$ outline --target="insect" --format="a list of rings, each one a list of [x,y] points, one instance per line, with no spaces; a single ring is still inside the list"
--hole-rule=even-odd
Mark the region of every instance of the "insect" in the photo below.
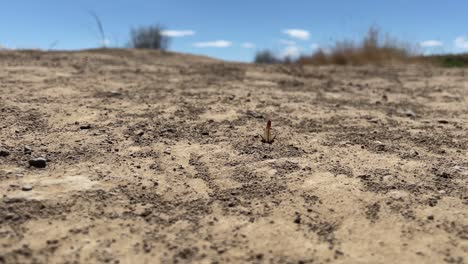
[[[276,135],[274,136],[272,136],[271,129],[272,131],[271,124],[271,120],[268,120],[264,133],[264,136],[260,135],[262,139],[262,142],[266,143],[271,144],[273,143],[276,137]]]

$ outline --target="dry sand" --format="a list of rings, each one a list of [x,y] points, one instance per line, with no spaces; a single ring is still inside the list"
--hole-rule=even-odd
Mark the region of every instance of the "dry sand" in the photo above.
[[[468,70],[442,69],[420,66],[368,67],[314,67],[264,66],[230,63],[190,55],[128,50],[98,50],[78,52],[1,51],[0,60],[0,263],[354,263],[466,263],[468,259]],[[272,145],[263,143],[259,136],[268,119],[272,120],[276,140]],[[47,168],[34,168],[27,161],[41,157],[47,160]]]

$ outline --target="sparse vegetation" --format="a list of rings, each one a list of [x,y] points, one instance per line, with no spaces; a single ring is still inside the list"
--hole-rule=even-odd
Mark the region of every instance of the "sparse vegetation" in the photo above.
[[[426,57],[426,59],[432,61],[434,64],[445,67],[468,67],[468,54],[450,54],[448,55],[438,55]]]
[[[166,50],[169,46],[170,39],[162,34],[163,28],[157,24],[152,26],[143,26],[136,28],[132,29],[130,35],[130,47],[138,49],[147,49]]]
[[[269,50],[263,50],[256,53],[254,61],[255,63],[266,64],[272,64],[281,63],[281,60],[277,58],[273,52]]]
[[[374,64],[378,64],[391,63],[396,61],[403,62],[409,61],[413,56],[417,54],[416,49],[411,47],[411,45],[404,43],[387,36],[386,38],[382,39],[379,31],[376,27],[371,27],[366,35],[360,43],[357,43],[349,40],[339,41],[327,52],[322,49],[320,49],[310,56],[304,56],[298,59],[298,63],[303,64],[323,65],[326,64],[349,65]]]

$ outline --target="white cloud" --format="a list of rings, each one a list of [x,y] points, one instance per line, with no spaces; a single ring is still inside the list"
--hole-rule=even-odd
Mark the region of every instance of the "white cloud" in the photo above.
[[[180,37],[191,36],[195,35],[195,31],[191,30],[163,30],[161,33],[162,35],[170,37]]]
[[[298,57],[300,54],[300,50],[297,46],[291,45],[292,46],[288,46],[281,52],[281,56],[284,57]]]
[[[254,44],[250,42],[245,42],[241,44],[242,49],[243,48],[250,49],[255,48],[255,44]]]
[[[311,34],[307,31],[302,29],[287,29],[282,32],[292,38],[296,38],[301,40],[305,40],[309,39],[310,35]]]
[[[280,44],[284,45],[285,46],[283,50],[280,52],[280,56],[284,58],[289,57],[290,57],[294,58],[299,56],[300,54],[300,48],[298,47],[296,42],[291,40],[287,40],[281,39],[283,40],[279,40]]]
[[[423,47],[430,48],[435,47],[439,47],[443,46],[443,42],[435,40],[427,40],[422,42],[419,44]]]
[[[280,44],[289,46],[293,46],[296,45],[296,42],[291,40],[286,40],[282,39],[278,42],[280,42]]]
[[[461,37],[457,37],[454,42],[456,47],[459,49],[468,49],[468,40],[463,37],[459,36]]]
[[[232,42],[224,40],[215,40],[217,41],[205,42],[199,42],[192,44],[196,47],[203,48],[209,47],[220,48],[224,48],[228,47],[232,45]]]
[[[316,43],[313,43],[309,45],[310,49],[315,50],[319,49],[320,47],[320,45]]]
[[[106,39],[99,40],[99,44],[102,46],[109,46],[111,44],[111,40],[106,38]]]

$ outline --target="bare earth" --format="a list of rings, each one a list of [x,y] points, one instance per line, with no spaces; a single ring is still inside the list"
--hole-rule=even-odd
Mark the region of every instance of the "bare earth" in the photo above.
[[[468,263],[468,70],[409,66],[379,67],[333,67],[263,66],[229,63],[189,55],[129,50],[99,50],[70,53],[58,52],[53,53],[0,51],[0,263],[347,263]],[[259,136],[268,119],[272,120],[276,140],[272,145],[263,143]],[[47,158],[47,168],[33,168],[27,161],[40,157]]]

